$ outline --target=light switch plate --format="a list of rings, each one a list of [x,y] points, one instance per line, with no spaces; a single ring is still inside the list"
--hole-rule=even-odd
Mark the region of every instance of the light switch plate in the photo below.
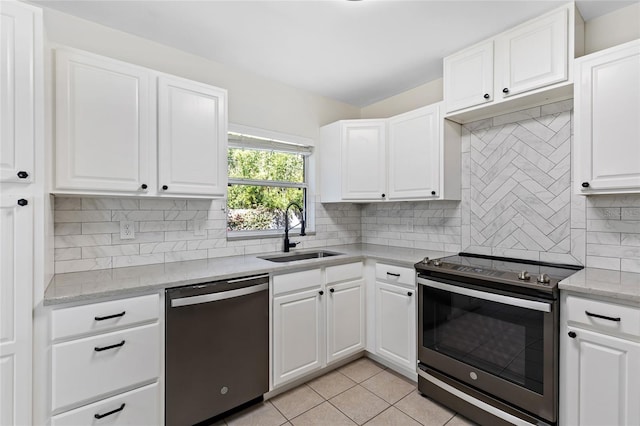
[[[120,239],[123,240],[135,239],[134,222],[132,221],[120,221]]]

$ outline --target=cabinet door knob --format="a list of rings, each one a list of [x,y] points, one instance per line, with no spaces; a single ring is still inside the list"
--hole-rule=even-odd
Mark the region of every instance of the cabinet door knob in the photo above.
[[[17,202],[18,205],[20,206],[24,206],[28,205],[28,201],[25,199],[19,199]]]
[[[484,99],[489,99],[490,97],[491,96],[487,93],[483,95]]]
[[[578,336],[577,335],[574,331],[570,331],[569,333],[568,331],[568,335],[570,338],[574,338]]]
[[[407,294],[410,298],[413,294],[412,292],[408,292]]]
[[[382,193],[381,196],[383,198],[385,198],[386,194],[384,193]]]
[[[431,195],[436,195],[436,191],[431,191]]]
[[[320,290],[319,293],[319,294],[321,297],[324,293],[324,291]]]
[[[27,177],[29,176],[28,172],[24,171],[18,171],[17,174],[18,178],[23,179],[29,178]]]
[[[332,293],[336,292],[335,291],[334,288],[330,288],[329,292],[330,291]]]
[[[507,88],[503,88],[502,92],[506,94],[509,93],[509,89]]]
[[[145,190],[148,188],[148,185],[143,183],[141,186],[142,189]]]
[[[580,185],[584,188],[588,188],[590,186],[589,182],[584,182]]]
[[[167,185],[163,185],[162,188],[163,190],[167,190],[168,188],[168,186]]]

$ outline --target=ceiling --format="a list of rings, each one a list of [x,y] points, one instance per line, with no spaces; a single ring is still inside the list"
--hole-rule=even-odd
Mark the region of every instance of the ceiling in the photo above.
[[[226,65],[252,71],[261,76],[356,106],[362,107],[433,80],[442,76],[442,57],[566,3],[566,1],[482,1],[373,0],[355,1],[336,0],[186,1],[39,0],[33,2],[195,54]],[[591,0],[576,2],[583,16],[587,20],[639,1],[607,1]]]

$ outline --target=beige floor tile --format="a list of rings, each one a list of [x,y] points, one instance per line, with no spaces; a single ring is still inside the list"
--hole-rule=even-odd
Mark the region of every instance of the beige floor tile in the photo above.
[[[442,426],[453,417],[455,413],[435,402],[419,394],[418,391],[414,391],[394,405],[396,407],[422,424],[428,426]]]
[[[284,424],[288,420],[268,401],[250,407],[225,419],[227,425],[232,426],[278,426]]]
[[[356,382],[359,383],[373,376],[383,370],[383,368],[373,361],[367,358],[361,358],[339,369],[340,372]]]
[[[447,424],[446,422],[446,426],[477,426],[475,423],[460,415],[461,414],[456,414]]]
[[[410,417],[401,411],[396,408],[392,406],[365,424],[365,426],[391,426],[389,425],[398,426],[420,426],[420,424]]]
[[[361,385],[386,401],[392,405],[416,389],[416,384],[409,381],[387,370],[383,370],[383,371],[368,379],[361,383]]]
[[[322,403],[325,400],[318,394],[306,385],[303,385],[270,399],[270,402],[289,420]]]
[[[321,404],[293,419],[291,421],[294,426],[311,426],[315,425],[320,426],[343,426],[341,425],[351,426],[356,424],[327,401]]]
[[[306,384],[309,386],[319,394],[326,399],[329,399],[356,385],[356,383],[338,371],[333,371],[314,380]]]
[[[363,424],[377,415],[387,408],[389,404],[361,386],[356,386],[328,400],[335,406],[352,420],[359,424]]]

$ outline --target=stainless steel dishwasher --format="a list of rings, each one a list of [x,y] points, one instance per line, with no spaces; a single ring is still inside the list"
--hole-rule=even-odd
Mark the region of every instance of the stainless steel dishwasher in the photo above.
[[[254,399],[259,398],[268,391],[269,332],[268,327],[268,274],[175,288],[166,290],[165,393],[165,422],[167,426],[192,425],[209,419]]]

